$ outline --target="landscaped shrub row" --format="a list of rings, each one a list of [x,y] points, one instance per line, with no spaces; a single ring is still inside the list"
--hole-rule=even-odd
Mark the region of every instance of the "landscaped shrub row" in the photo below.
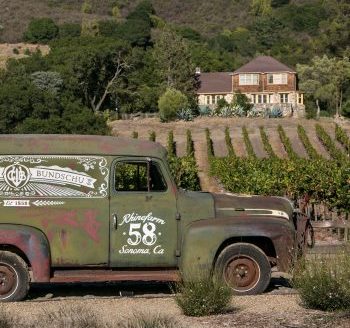
[[[300,125],[299,124],[297,129],[299,138],[304,146],[308,155],[310,159],[318,159],[322,157],[320,156],[312,145],[309,139],[303,126]]]
[[[248,132],[246,127],[244,125],[242,128],[242,133],[246,149],[248,157],[253,158],[257,157],[254,151],[253,147],[249,138]]]
[[[287,136],[282,126],[280,124],[278,127],[278,131],[280,139],[283,145],[286,152],[287,152],[288,156],[291,160],[297,159],[298,157],[291,144],[290,140]]]
[[[225,141],[228,153],[229,156],[233,156],[235,157],[236,155],[234,151],[230,134],[229,128],[227,126],[225,129]]]
[[[316,124],[315,126],[316,128],[316,132],[317,136],[321,142],[327,150],[331,156],[331,157],[340,162],[346,161],[347,157],[344,152],[337,148],[332,139],[322,126],[320,124]]]
[[[337,124],[336,124],[335,128],[335,132],[336,140],[342,144],[346,150],[348,155],[350,154],[350,139],[349,137],[343,129]]]
[[[267,135],[265,131],[263,126],[260,126],[259,129],[260,129],[260,133],[264,149],[270,158],[275,158],[277,157],[275,153],[272,148]]]
[[[291,160],[287,160],[276,158],[258,159],[254,158],[237,158],[227,157],[225,158],[213,158],[211,161],[211,174],[217,177],[228,191],[239,193],[254,194],[287,196],[292,199],[296,200],[308,193],[317,202],[323,202],[331,208],[336,208],[348,212],[350,208],[349,188],[350,170],[349,166],[346,162],[341,165],[336,161],[323,159],[313,160],[299,159]]]

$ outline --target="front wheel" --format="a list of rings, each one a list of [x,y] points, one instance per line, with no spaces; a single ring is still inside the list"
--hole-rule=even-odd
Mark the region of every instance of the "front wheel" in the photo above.
[[[250,295],[263,293],[269,284],[271,277],[271,266],[265,254],[261,249],[254,245],[245,243],[236,243],[238,244],[233,244],[225,248],[220,254],[216,263],[216,271],[223,279],[234,291],[236,294],[245,295]]]
[[[4,302],[17,301],[22,300],[27,294],[29,287],[29,279],[28,268],[26,264],[22,258],[15,254],[11,252],[7,251],[0,251],[0,302]]]

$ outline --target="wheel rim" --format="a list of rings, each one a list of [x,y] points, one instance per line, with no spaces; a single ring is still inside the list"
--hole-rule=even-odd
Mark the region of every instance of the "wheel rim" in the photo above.
[[[17,280],[16,278],[17,276],[15,271],[12,267],[7,265],[3,263],[0,263],[0,299],[2,298],[3,299],[11,295],[16,288],[17,284]]]
[[[254,288],[258,283],[260,279],[260,268],[257,262],[253,259],[248,256],[241,255],[232,258],[228,261],[224,269],[224,277],[227,284],[233,288],[233,290],[240,292],[245,292],[250,290]]]

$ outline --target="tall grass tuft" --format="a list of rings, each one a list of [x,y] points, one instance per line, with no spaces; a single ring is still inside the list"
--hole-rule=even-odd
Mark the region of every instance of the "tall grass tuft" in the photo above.
[[[326,258],[303,259],[297,266],[293,278],[293,283],[299,292],[302,303],[307,308],[317,309],[325,311],[350,310],[350,254],[342,254],[330,255]]]
[[[163,315],[157,314],[159,315],[154,315],[143,313],[137,313],[130,318],[126,320],[122,323],[117,326],[123,328],[181,328],[181,325],[173,318],[169,316]]]
[[[190,274],[185,276],[184,280],[176,284],[175,288],[176,294],[175,298],[176,302],[185,315],[198,317],[223,313],[227,312],[229,310],[232,296],[232,289],[221,279],[215,276],[213,278],[209,273],[197,272],[198,273],[191,272]]]
[[[40,327],[61,328],[100,328],[105,327],[104,323],[99,320],[96,314],[88,309],[82,306],[60,306],[54,312],[50,311],[45,311],[43,316],[40,317]],[[37,325],[33,325],[33,327],[38,327]]]

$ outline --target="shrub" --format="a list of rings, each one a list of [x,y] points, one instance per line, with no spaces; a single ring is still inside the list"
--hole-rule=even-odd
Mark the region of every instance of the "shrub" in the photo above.
[[[138,139],[138,132],[137,131],[133,131],[131,137],[135,139]]]
[[[264,148],[264,149],[269,156],[271,158],[275,158],[277,157],[275,153],[272,148],[271,143],[270,145],[269,139],[265,131],[263,126],[260,126],[259,129],[260,129],[260,133],[262,141]]]
[[[294,150],[291,143],[289,138],[287,136],[282,126],[280,124],[278,127],[278,131],[280,139],[284,147],[284,148],[290,159],[294,160],[298,158],[298,156],[296,152]]]
[[[165,92],[163,95],[161,95],[158,101],[159,113],[161,121],[166,122],[173,120],[176,118],[177,113],[183,109],[188,107],[188,100],[186,96],[178,90],[169,88]]]
[[[19,54],[19,50],[17,48],[13,48],[13,53],[17,55]]]
[[[196,271],[197,272],[192,272],[184,277],[183,281],[176,284],[175,288],[176,294],[175,298],[176,302],[186,316],[204,316],[223,313],[227,311],[229,308],[232,296],[232,290],[223,280],[211,275],[207,271],[202,272]]]
[[[189,121],[193,121],[194,115],[193,117],[192,109],[190,108],[183,108],[177,112],[177,118],[180,120]]]
[[[33,43],[46,43],[53,39],[55,39],[58,35],[59,29],[58,27],[51,18],[35,18],[30,22],[26,31],[24,34],[24,40]]]
[[[350,258],[349,254],[339,254],[332,257],[330,256],[321,260],[316,258],[302,261],[298,265],[295,271],[293,279],[293,283],[299,292],[301,299],[303,305],[308,308],[317,309],[325,311],[346,310],[350,310]]]
[[[139,314],[134,314],[132,318],[127,319],[124,323],[122,323],[117,327],[126,328],[180,328],[181,326],[175,319],[169,316],[162,315],[158,314],[159,315],[154,315],[142,313],[137,313]]]

